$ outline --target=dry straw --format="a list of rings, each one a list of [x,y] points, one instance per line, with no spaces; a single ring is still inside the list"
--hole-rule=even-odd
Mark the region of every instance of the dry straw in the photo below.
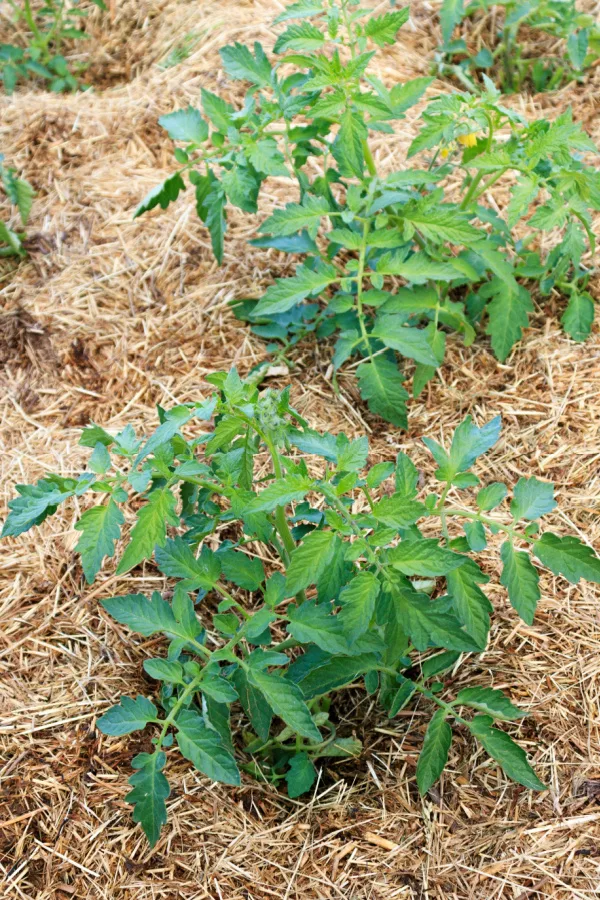
[[[169,828],[152,854],[124,804],[132,739],[105,739],[93,729],[97,716],[121,694],[147,690],[140,664],[155,641],[131,638],[99,611],[98,599],[129,590],[161,589],[164,580],[151,565],[124,580],[106,572],[90,590],[74,554],[73,515],[65,510],[32,535],[3,544],[0,566],[0,893],[8,898],[135,900],[268,900],[359,900],[592,898],[600,881],[600,768],[599,721],[600,628],[597,590],[547,577],[536,623],[528,628],[512,612],[501,589],[491,590],[498,611],[489,649],[461,670],[467,680],[492,681],[533,714],[520,727],[519,739],[552,789],[539,797],[510,782],[462,735],[454,741],[449,772],[422,803],[413,776],[425,718],[419,704],[389,722],[360,689],[337,702],[340,728],[365,740],[363,758],[323,770],[312,800],[295,802],[248,778],[239,790],[211,784],[184,763],[173,763]],[[231,297],[256,296],[291,264],[275,251],[248,251],[245,242],[255,225],[247,216],[231,215],[223,268],[217,268],[189,199],[185,196],[166,213],[131,222],[135,203],[170,170],[171,144],[155,123],[159,114],[197,99],[202,85],[240,101],[242,87],[224,82],[217,47],[232,40],[273,42],[268,23],[281,7],[277,0],[126,2],[113,4],[113,19],[94,19],[95,79],[107,89],[87,95],[53,96],[31,92],[1,98],[1,152],[31,180],[38,194],[30,225],[30,257],[16,272],[3,268],[0,283],[1,462],[4,505],[15,481],[31,481],[50,469],[66,474],[81,465],[77,428],[92,418],[112,430],[131,420],[142,429],[155,425],[154,405],[197,399],[207,372],[236,364],[243,373],[264,356],[264,348],[227,310]],[[293,401],[314,427],[371,433],[371,463],[410,448],[431,469],[417,439],[425,433],[440,439],[469,411],[480,422],[501,412],[505,434],[482,474],[513,483],[520,474],[554,480],[560,499],[555,530],[573,531],[600,548],[600,339],[597,332],[584,346],[571,343],[560,331],[561,297],[541,299],[530,329],[506,366],[495,361],[484,338],[466,351],[454,336],[439,378],[412,407],[408,435],[366,415],[351,378],[340,377],[341,398],[333,396],[327,351],[308,344],[298,351]],[[430,3],[418,2],[397,46],[381,53],[381,77],[390,83],[424,74],[435,42]],[[598,142],[599,68],[585,86],[571,86],[551,96],[514,100],[526,114],[553,115],[572,103],[576,116]],[[373,144],[381,168],[401,165],[417,124],[414,109],[393,138],[381,135]],[[282,179],[266,189],[260,213],[296,197]],[[192,32],[192,53],[179,67],[161,69],[158,64]]]

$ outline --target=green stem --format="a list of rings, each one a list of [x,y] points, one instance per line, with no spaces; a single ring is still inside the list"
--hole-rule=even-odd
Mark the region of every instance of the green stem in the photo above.
[[[451,507],[445,510],[446,515],[455,516],[479,521],[491,528],[495,528],[509,535],[514,538],[533,543],[535,538],[527,536],[517,529],[502,523],[490,517],[485,516],[479,513],[475,513],[470,511]]]
[[[36,23],[30,4],[30,0],[24,0],[24,10],[23,10],[25,19],[30,30],[40,43],[45,46],[45,40]]]
[[[215,590],[225,599],[230,602],[233,607],[237,609],[240,614],[247,620],[251,618],[251,614],[247,612],[241,604],[233,598],[231,594],[220,585],[217,582],[214,586]]]
[[[203,678],[204,672],[194,678],[187,686],[180,696],[163,722],[161,732],[155,744],[157,752],[160,748],[170,726],[173,724],[179,712],[189,696],[196,691]]]
[[[361,244],[359,254],[358,267],[356,275],[357,285],[356,308],[361,332],[363,340],[366,346],[368,356],[371,357],[371,349],[370,342],[366,327],[362,303],[363,283],[367,245],[367,239],[369,228],[369,220],[363,222],[363,231]]]
[[[377,172],[376,165],[369,146],[367,140],[362,141],[365,162],[368,170],[371,176],[377,176]]]

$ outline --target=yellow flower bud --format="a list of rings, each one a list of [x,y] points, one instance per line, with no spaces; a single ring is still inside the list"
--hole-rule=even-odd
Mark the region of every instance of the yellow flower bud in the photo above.
[[[473,133],[457,136],[457,141],[461,144],[466,147],[474,147],[477,142],[477,135]]]

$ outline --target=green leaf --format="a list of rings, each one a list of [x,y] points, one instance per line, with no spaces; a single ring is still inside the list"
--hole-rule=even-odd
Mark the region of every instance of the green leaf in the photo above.
[[[344,587],[339,596],[338,601],[342,608],[338,616],[343,626],[343,630],[351,644],[369,629],[369,626],[375,610],[375,605],[380,589],[380,584],[376,576],[369,572],[360,572]]]
[[[288,50],[299,51],[312,51],[322,48],[326,40],[325,36],[316,26],[309,22],[303,22],[289,26],[278,38],[274,47],[274,52],[277,54],[283,53]]]
[[[133,594],[117,596],[101,601],[103,607],[117,622],[127,625],[131,630],[146,636],[162,632],[177,634],[178,625],[170,605],[155,591],[150,599],[141,594]]]
[[[369,445],[368,440],[366,436],[350,441],[342,440],[343,435],[339,435],[337,443],[337,468],[338,472],[356,472],[365,467],[367,461]]]
[[[509,735],[491,726],[492,719],[484,715],[475,717],[469,724],[469,728],[474,736],[478,739],[486,751],[501,767],[508,777],[530,789],[537,790],[545,790],[546,786],[538,779],[534,771],[527,760],[524,750],[509,737]]]
[[[132,767],[137,770],[128,780],[133,789],[126,795],[125,800],[134,806],[133,817],[134,822],[140,823],[151,847],[155,845],[159,837],[161,827],[167,822],[167,814],[165,800],[169,797],[170,791],[169,785],[162,771],[166,763],[166,754],[161,751],[156,751],[152,754],[142,753],[138,754],[132,761]]]
[[[454,29],[462,20],[464,14],[463,9],[463,0],[443,0],[442,6],[440,10],[440,19],[442,31],[442,36],[444,44],[448,44],[450,42]]]
[[[172,140],[199,145],[207,139],[209,130],[207,124],[198,109],[189,106],[184,109],[180,109],[166,115],[161,116],[158,121],[159,125],[165,129]]]
[[[225,193],[231,204],[246,212],[257,213],[257,200],[260,183],[255,173],[243,166],[237,165],[231,170],[222,172],[222,183]]]
[[[474,687],[461,690],[457,695],[455,703],[459,705],[466,705],[495,718],[507,721],[516,720],[526,716],[525,712],[514,706],[501,690],[482,687]]]
[[[293,234],[305,228],[313,238],[315,237],[322,217],[330,212],[328,199],[306,193],[302,203],[289,203],[282,209],[278,209],[260,226],[260,231],[276,235],[285,236]]]
[[[380,16],[370,18],[365,24],[363,33],[381,48],[386,44],[392,44],[395,42],[397,33],[401,26],[408,20],[410,12],[409,7],[385,13]]]
[[[249,682],[244,670],[240,667],[234,671],[232,678],[235,688],[239,696],[240,702],[255,732],[262,741],[268,741],[273,713],[271,708],[260,691]]]
[[[416,495],[419,476],[418,470],[414,464],[404,452],[400,451],[397,455],[396,461],[395,478],[395,482],[396,492],[407,498],[412,498]]]
[[[377,319],[372,334],[380,340],[387,346],[399,352],[405,357],[410,358],[425,365],[438,366],[439,360],[433,350],[429,331],[404,325],[405,316],[393,315],[380,315]]]
[[[571,295],[566,308],[561,318],[561,322],[565,331],[574,341],[581,342],[585,341],[591,333],[593,323],[595,315],[595,304],[591,296],[587,293],[574,292]]]
[[[567,50],[568,56],[575,70],[580,71],[583,69],[588,49],[589,35],[589,31],[586,27],[572,32],[568,35],[567,42]]]
[[[306,495],[314,486],[314,482],[307,475],[289,474],[282,478],[272,481],[257,497],[252,499],[245,508],[251,513],[262,512],[272,513],[276,507],[303,500]]]
[[[17,536],[43,521],[56,510],[57,506],[73,495],[75,491],[62,489],[49,479],[41,479],[34,485],[16,485],[16,489],[20,496],[10,500],[8,504],[10,512],[5,521],[2,531],[2,537]]]
[[[264,567],[258,557],[251,557],[241,551],[227,550],[218,554],[224,577],[245,590],[254,591],[258,590],[265,579]]]
[[[158,722],[157,709],[151,701],[140,695],[135,699],[125,696],[121,697],[119,704],[114,706],[98,719],[97,726],[102,733],[111,736],[120,736],[141,730],[149,723]]]
[[[415,575],[430,577],[445,575],[465,564],[465,557],[445,548],[440,546],[437,539],[403,541],[388,551],[388,558],[393,567],[404,574],[411,576]]]
[[[417,103],[434,79],[426,76],[424,77],[418,77],[407,82],[395,84],[390,91],[390,97],[395,116],[400,115]],[[425,182],[430,173],[421,173]]]
[[[161,572],[169,577],[183,579],[182,586],[186,591],[192,591],[201,588],[205,590],[211,590],[219,579],[221,568],[219,564],[221,556],[217,556],[204,545],[200,556],[196,558],[190,546],[178,535],[174,540],[168,539],[163,547],[155,547],[155,558]]]
[[[301,643],[308,644],[313,643],[328,653],[348,653],[349,649],[348,640],[344,633],[340,616],[333,616],[328,605],[324,603],[319,605],[315,603],[306,601],[298,606],[290,605],[287,611],[288,621],[287,632]]]
[[[201,772],[214,781],[236,786],[241,783],[240,774],[235,759],[223,744],[219,734],[205,725],[201,716],[192,709],[183,709],[175,721],[177,732],[176,740],[182,755],[191,762]]]
[[[506,360],[515,343],[521,339],[523,329],[529,325],[528,313],[533,311],[533,305],[528,291],[523,287],[519,285],[516,291],[497,278],[493,279],[479,291],[483,297],[488,293],[493,299],[487,304],[488,320],[486,332],[491,338],[492,347],[497,358],[502,362]]]
[[[479,509],[484,512],[492,510],[498,507],[506,497],[508,492],[506,485],[500,482],[493,482],[478,492],[476,499],[476,503]]]
[[[315,530],[306,535],[302,543],[293,550],[286,575],[286,596],[294,596],[311,584],[317,583],[319,579],[331,560],[335,545],[335,532]]]
[[[415,284],[423,284],[430,280],[448,282],[465,276],[450,260],[437,261],[433,259],[424,252],[418,251],[405,260],[403,253],[385,253],[377,263],[377,272],[383,275],[398,275]]]
[[[306,700],[311,700],[317,697],[328,693],[350,683],[363,674],[377,668],[378,660],[374,654],[369,653],[351,657],[334,657],[323,664],[311,668],[307,675],[298,682],[301,691]]]
[[[232,78],[238,80],[247,80],[254,84],[265,87],[270,87],[272,75],[271,66],[260,44],[255,41],[254,48],[254,56],[247,45],[237,43],[223,47],[219,51],[225,71]]]
[[[134,219],[159,205],[162,209],[166,209],[170,203],[176,200],[180,192],[185,191],[185,184],[180,173],[176,173],[150,191],[136,209],[133,215]]]
[[[452,738],[452,730],[446,720],[447,712],[443,709],[438,709],[434,714],[428,726],[425,736],[422,749],[418,760],[416,773],[419,792],[423,796],[439,778],[447,762]]]
[[[563,575],[570,583],[577,584],[580,578],[595,583],[600,583],[600,559],[592,548],[573,536],[560,537],[550,533],[545,533],[534,545],[534,553],[542,563],[556,575]]]
[[[285,7],[282,13],[281,12],[273,22],[274,26],[275,25],[293,18],[308,18],[316,16],[324,12],[321,0],[297,0],[297,1]]]
[[[332,145],[331,151],[338,164],[342,176],[362,178],[364,166],[364,154],[363,143],[369,134],[362,115],[349,108],[342,114],[340,128]]]
[[[376,488],[395,473],[395,468],[393,462],[382,462],[374,465],[369,469],[366,480],[368,488],[371,490]]]
[[[331,284],[338,280],[338,273],[331,265],[325,265],[318,271],[313,271],[305,265],[301,265],[293,277],[278,280],[268,288],[265,294],[259,301],[253,311],[254,317],[286,312],[309,295],[323,291]]]
[[[221,133],[226,134],[230,125],[232,124],[232,118],[235,111],[233,106],[219,96],[202,87],[201,92],[202,106],[204,113],[217,129]]]
[[[481,231],[469,223],[467,214],[461,213],[458,208],[445,205],[439,205],[432,208],[425,208],[403,211],[404,219],[414,225],[417,230],[428,240],[441,244],[445,242],[457,245],[468,245],[474,241],[480,241]]]
[[[490,580],[473,560],[468,559],[459,567],[448,573],[447,577],[448,591],[452,599],[454,608],[459,619],[467,631],[480,647],[485,647],[490,629],[490,613],[494,610],[490,602],[479,586],[482,583],[486,583]]]
[[[433,646],[464,652],[471,651],[481,651],[482,647],[477,644],[466,632],[461,629],[460,624],[454,616],[438,611],[427,595],[405,591],[394,597],[399,621],[404,631],[411,639],[417,649],[423,651]]]
[[[285,177],[289,175],[284,156],[280,151],[274,138],[263,138],[263,139],[250,143],[246,147],[246,154],[251,164],[256,170],[264,175],[279,176]]]
[[[511,604],[523,620],[529,625],[533,623],[536,607],[541,595],[539,584],[539,574],[532,564],[528,553],[515,550],[510,542],[506,541],[501,548],[501,556],[503,567],[500,583],[507,589]]]
[[[17,208],[19,212],[22,224],[26,225],[32,208],[35,191],[26,179],[12,177],[10,184],[11,190],[8,191],[11,201]]]
[[[372,512],[376,519],[389,527],[400,529],[408,528],[426,513],[426,508],[422,503],[408,498],[402,494],[396,494],[386,497],[375,503]]]
[[[497,416],[481,427],[477,427],[472,421],[471,416],[467,416],[457,428],[454,434],[449,454],[437,454],[433,451],[437,445],[428,438],[424,438],[424,442],[433,454],[439,466],[435,476],[442,481],[451,481],[460,473],[467,471],[474,463],[477,458],[489,450],[498,440],[501,429],[501,418]]]
[[[534,477],[528,478],[520,478],[514,489],[513,496],[510,506],[510,510],[515,520],[524,519],[532,521],[553,510],[557,506],[554,496],[554,486],[550,483],[541,481]]]
[[[382,356],[377,356],[366,362],[359,365],[356,372],[360,394],[367,403],[372,413],[401,428],[407,429],[407,417],[406,402],[409,396],[403,385],[403,377],[394,362]]]
[[[408,679],[405,679],[394,695],[390,703],[388,713],[389,718],[392,718],[398,714],[408,703],[416,691],[416,685]]]
[[[322,739],[319,731],[312,719],[310,711],[305,702],[301,691],[295,684],[278,675],[273,675],[254,668],[248,672],[249,681],[260,691],[270,707],[284,722],[298,734],[304,737],[318,742]]]
[[[148,496],[148,502],[139,511],[137,521],[131,532],[130,540],[117,569],[117,574],[124,574],[136,566],[143,560],[151,557],[155,546],[161,546],[165,544],[167,525],[177,526],[179,521],[175,511],[176,507],[176,499],[168,487],[156,489]]]
[[[316,780],[317,774],[313,763],[304,751],[293,756],[289,763],[289,769],[286,775],[286,781],[288,789],[288,797],[295,798],[309,791]]]
[[[152,679],[174,684],[184,684],[183,671],[181,664],[177,662],[161,658],[145,660],[143,665],[146,672]]]
[[[105,556],[112,558],[115,551],[115,542],[120,538],[120,527],[124,522],[124,516],[112,497],[111,497],[107,505],[94,507],[84,512],[75,526],[76,530],[82,532],[75,549],[81,555],[82,565],[87,583],[91,584],[100,569]]]

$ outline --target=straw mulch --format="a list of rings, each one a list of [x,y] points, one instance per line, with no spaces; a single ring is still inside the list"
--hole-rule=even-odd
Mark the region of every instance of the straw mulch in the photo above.
[[[510,782],[460,732],[455,735],[448,773],[423,802],[417,796],[414,774],[427,711],[418,703],[390,723],[360,689],[337,697],[341,726],[365,741],[360,761],[325,767],[313,798],[297,802],[247,778],[239,790],[213,785],[172,756],[170,823],[154,852],[150,852],[124,801],[132,752],[148,747],[148,738],[106,739],[94,730],[95,719],[122,694],[153,690],[140,665],[161,643],[131,636],[100,612],[98,600],[116,593],[162,588],[163,580],[151,565],[122,580],[109,568],[90,589],[75,556],[74,512],[68,507],[32,534],[2,545],[0,608],[0,876],[6,898],[140,900],[200,900],[455,898],[589,898],[597,893],[600,874],[599,622],[597,589],[547,577],[536,623],[528,628],[516,618],[500,588],[490,587],[497,612],[490,648],[462,669],[455,683],[494,683],[531,712],[517,732],[551,790],[538,796]],[[246,216],[231,215],[223,268],[217,268],[188,196],[166,212],[132,223],[131,210],[150,187],[171,170],[171,145],[156,123],[158,114],[197,99],[202,84],[239,102],[242,88],[223,81],[217,47],[232,40],[274,40],[267,24],[281,6],[276,0],[188,3],[183,0],[117,3],[112,25],[93,20],[97,83],[110,86],[94,95],[53,96],[32,92],[1,98],[2,152],[33,184],[38,192],[29,229],[30,257],[15,270],[2,269],[0,328],[3,506],[17,481],[33,481],[46,471],[79,472],[84,456],[76,445],[79,427],[92,419],[114,430],[130,421],[143,430],[156,424],[154,405],[194,400],[205,390],[204,374],[235,363],[243,373],[264,356],[264,347],[228,312],[230,298],[259,295],[273,277],[290,271],[290,262],[273,251],[247,251],[245,241],[257,224]],[[564,337],[558,323],[564,300],[542,299],[521,346],[504,366],[494,360],[485,337],[467,351],[453,337],[441,376],[412,407],[408,435],[368,416],[349,375],[341,377],[341,400],[334,399],[329,372],[329,349],[308,344],[297,351],[297,376],[292,378],[294,403],[315,427],[371,434],[372,460],[391,459],[400,447],[414,453],[430,476],[433,468],[418,438],[424,434],[443,438],[468,411],[481,422],[500,412],[505,423],[501,444],[478,469],[483,478],[514,480],[524,474],[555,481],[560,503],[553,525],[600,545],[600,335],[579,346]],[[434,42],[429,2],[420,3],[397,46],[382,53],[381,76],[390,82],[423,74]],[[598,141],[598,69],[586,87],[571,87],[551,96],[514,100],[526,112],[552,115],[569,105]],[[383,169],[402,164],[419,110],[398,126],[396,137],[375,139],[375,153]],[[157,65],[191,32],[196,43],[188,60],[173,69]],[[269,185],[260,212],[295,197],[284,180]],[[485,563],[497,578],[495,549]]]

